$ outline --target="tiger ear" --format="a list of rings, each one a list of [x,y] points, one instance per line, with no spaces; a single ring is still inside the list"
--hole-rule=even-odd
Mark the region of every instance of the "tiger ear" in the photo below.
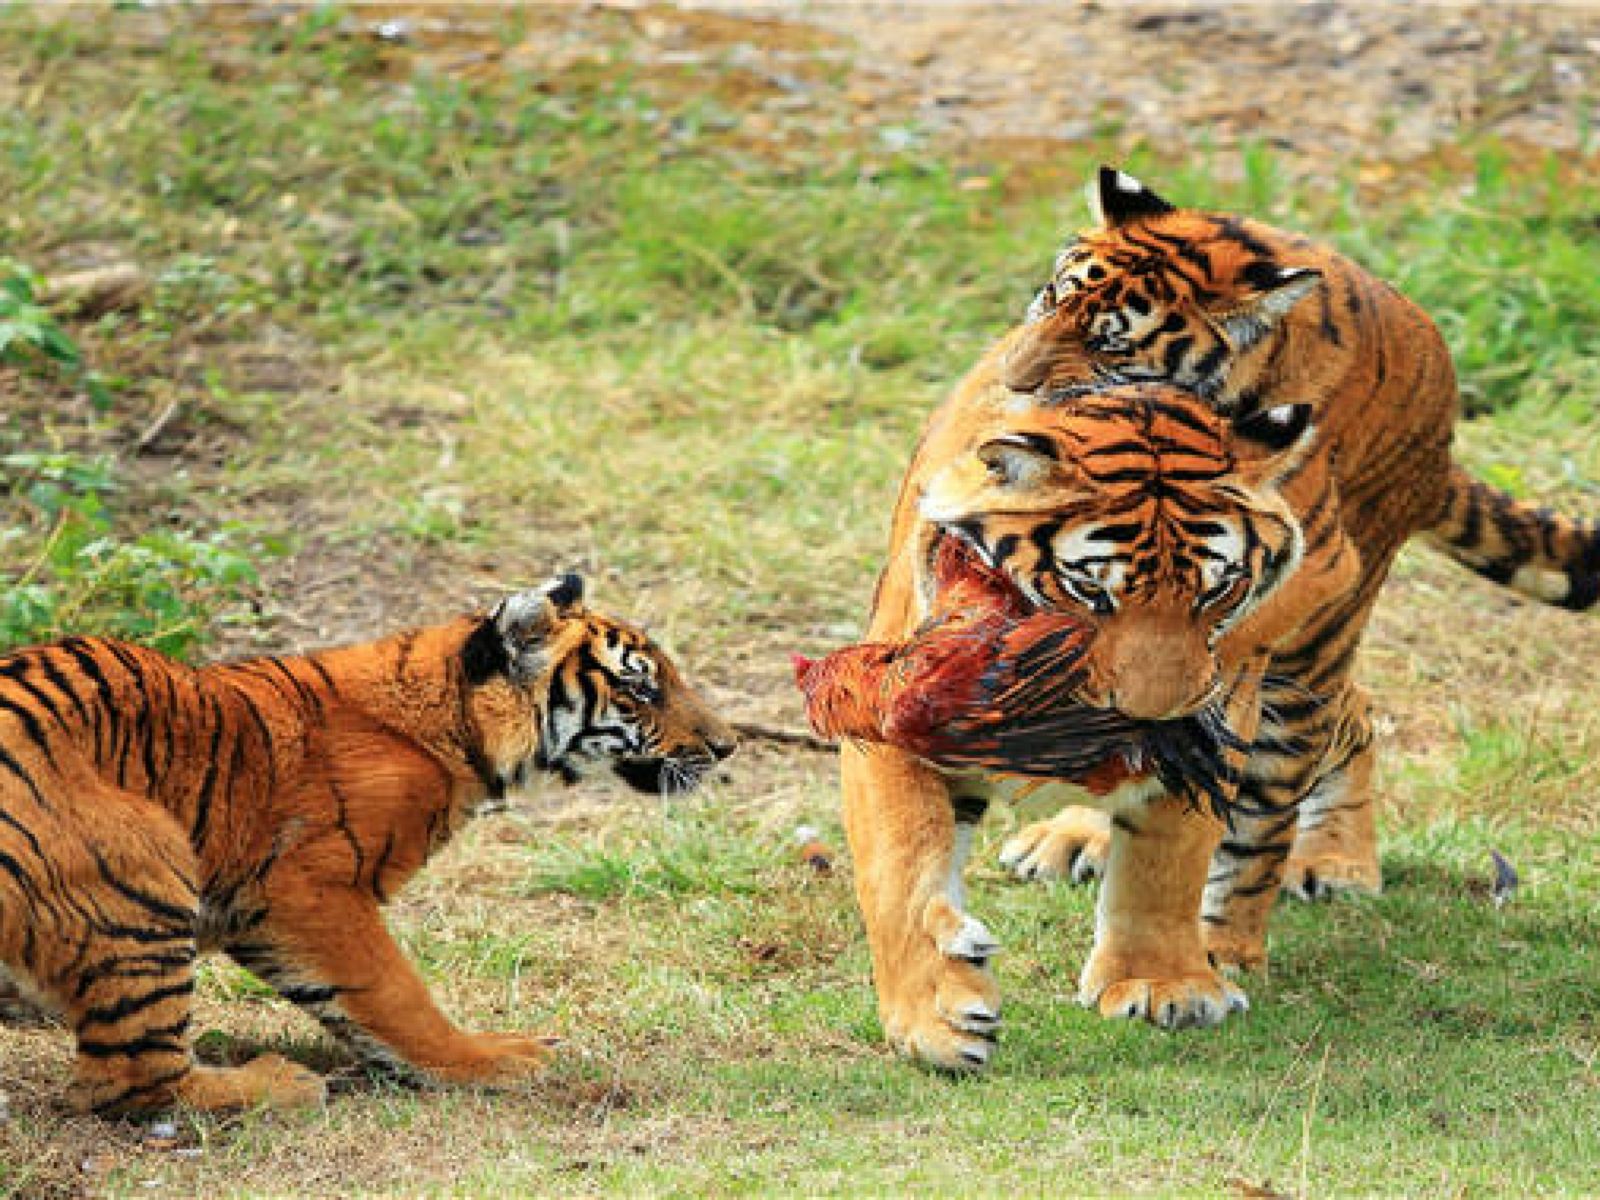
[[[1086,191],[1088,206],[1094,220],[1103,227],[1114,228],[1134,221],[1163,215],[1176,211],[1176,207],[1130,175],[1109,166],[1101,166],[1088,183]]]
[[[577,574],[568,573],[552,578],[538,588],[515,593],[501,601],[491,616],[496,628],[509,645],[531,645],[546,639],[562,618],[571,616],[580,608],[583,596],[583,581]]]
[[[578,575],[569,573],[553,578],[538,588],[521,591],[503,599],[468,641],[466,667],[469,679],[478,683],[496,674],[504,674],[518,682],[525,682],[539,675],[549,663],[545,645],[562,621],[581,612],[583,581]]]
[[[1059,462],[1059,451],[1049,439],[1041,435],[1021,433],[1002,434],[985,442],[976,451],[977,457],[987,469],[992,483],[1009,488],[1027,488],[1038,484],[1048,477]]]
[[[1243,302],[1216,317],[1218,330],[1236,352],[1247,349],[1262,339],[1301,300],[1319,287],[1323,279],[1322,271],[1311,267],[1281,267],[1274,265],[1252,266],[1244,276],[1253,293]]]

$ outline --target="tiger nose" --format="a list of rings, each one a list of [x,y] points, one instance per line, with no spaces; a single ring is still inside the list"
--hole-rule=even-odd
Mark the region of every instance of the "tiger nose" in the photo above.
[[[708,738],[705,743],[707,749],[717,761],[721,761],[726,759],[734,753],[738,746],[738,740],[731,735],[726,738]]]

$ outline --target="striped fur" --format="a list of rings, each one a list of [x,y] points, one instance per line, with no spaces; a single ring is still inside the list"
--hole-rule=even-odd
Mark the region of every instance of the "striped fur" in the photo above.
[[[468,1034],[448,1023],[386,930],[379,910],[466,819],[544,771],[570,776],[608,764],[636,787],[667,791],[688,789],[734,744],[732,736],[642,633],[584,609],[576,576],[504,600],[493,613],[303,657],[273,657],[193,669],[139,646],[107,639],[77,638],[0,657],[0,963],[66,1016],[78,1043],[71,1102],[80,1109],[108,1112],[184,1105],[202,1109],[315,1102],[323,1093],[319,1077],[274,1055],[231,1070],[196,1065],[188,1039],[196,954],[224,949],[376,1066],[412,1067],[440,1081],[506,1082],[534,1072],[549,1054],[545,1040],[518,1034]]]
[[[1315,434],[1308,424],[1270,456],[1244,444],[1208,401],[1163,383],[1130,383],[1058,390],[1046,402],[1020,401],[999,380],[1004,346],[977,366],[931,422],[905,481],[895,523],[892,559],[879,585],[869,640],[893,641],[919,628],[934,606],[929,577],[942,538],[966,538],[1037,607],[1069,610],[1094,627],[1081,701],[1153,719],[1209,712],[1235,734],[1228,810],[1235,821],[1253,821],[1244,750],[1257,740],[1265,666],[1272,647],[1321,622],[1360,572],[1358,555],[1340,529],[1337,510],[1300,520],[1295,499],[1328,487],[1326,460],[1301,451]],[[960,873],[971,826],[992,798],[1016,793],[1014,780],[942,771],[884,746],[843,750],[845,813],[886,1032],[896,1047],[950,1069],[970,1069],[988,1062],[999,997],[983,962],[959,953],[972,918],[960,912]],[[1145,1017],[1162,1025],[1214,1024],[1245,1004],[1243,993],[1209,963],[1200,921],[1210,862],[1224,840],[1224,825],[1148,779],[1136,779],[1101,798],[1115,852],[1079,994],[1106,1015]]]
[[[1417,534],[1488,578],[1566,608],[1587,609],[1600,597],[1600,529],[1520,502],[1468,475],[1449,456],[1458,396],[1448,351],[1428,317],[1391,288],[1324,246],[1241,217],[1176,209],[1137,181],[1105,168],[1091,184],[1091,204],[1101,224],[1067,244],[1023,325],[1000,350],[1006,386],[1039,399],[1092,380],[1164,377],[1198,393],[1229,418],[1243,452],[1272,457],[1290,443],[1327,463],[1331,488],[1287,490],[1309,542],[1342,533],[1359,549],[1363,570],[1342,601],[1276,651],[1266,679],[1265,720],[1240,802],[1248,818],[1219,853],[1206,912],[1218,960],[1240,966],[1264,962],[1265,913],[1282,884],[1311,899],[1341,889],[1376,890],[1380,885],[1371,785],[1372,732],[1366,697],[1352,680],[1353,661],[1377,594],[1401,545]],[[1030,830],[1008,853],[1024,874],[1091,873],[1105,855],[1104,835],[1085,841],[1082,816],[1068,814]]]
[[[1004,570],[1035,608],[1071,611],[1094,629],[1080,700],[1148,721],[1179,717],[1219,700],[1223,668],[1216,651],[1235,644],[1226,636],[1248,620],[1301,565],[1302,531],[1271,479],[1235,460],[1221,419],[1200,400],[1167,385],[1130,384],[1070,396],[1009,419],[972,453],[959,457],[927,481],[918,508],[930,531],[953,531],[976,546],[987,565]]]

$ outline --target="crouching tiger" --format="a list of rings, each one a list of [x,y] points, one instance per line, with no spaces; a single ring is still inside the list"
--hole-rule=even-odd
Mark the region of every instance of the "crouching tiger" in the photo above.
[[[192,669],[145,648],[107,639],[77,638],[0,657],[0,961],[32,992],[63,1013],[77,1039],[72,1104],[101,1113],[181,1105],[202,1109],[317,1102],[324,1088],[318,1075],[271,1054],[229,1070],[197,1064],[188,1039],[196,953],[220,948],[313,1016],[368,1064],[452,1082],[509,1083],[537,1072],[550,1054],[548,1037],[458,1030],[441,1012],[385,927],[379,909],[472,814],[545,771],[570,778],[604,764],[641,791],[686,792],[735,747],[734,736],[642,632],[585,608],[581,581],[571,574],[506,599],[491,613],[301,657],[272,657]]]
[[[1016,403],[990,362],[980,363],[932,420],[907,475],[868,635],[870,641],[899,641],[923,624],[930,610],[935,557],[944,539],[958,537],[1015,586],[1019,607],[1072,611],[1093,629],[1081,702],[1153,721],[1205,713],[1230,731],[1225,813],[1236,798],[1246,750],[1258,736],[1262,675],[1272,649],[1347,590],[1361,566],[1332,505],[1305,525],[1296,515],[1328,487],[1326,459],[1235,436],[1205,400],[1165,384],[1145,383],[1060,391],[1048,402]],[[971,1069],[987,1062],[999,1023],[999,994],[986,965],[996,940],[965,908],[962,874],[975,823],[993,798],[1015,788],[999,775],[941,769],[887,745],[846,746],[842,753],[845,815],[886,1035],[898,1049],[949,1069]],[[1217,815],[1166,791],[1154,776],[1134,779],[1101,798],[1113,824],[1106,886],[1100,895],[1094,947],[1080,977],[1080,998],[1109,1016],[1142,1017],[1169,1026],[1216,1023],[1245,1005],[1245,994],[1215,971],[1200,919],[1209,866],[1225,829]]]

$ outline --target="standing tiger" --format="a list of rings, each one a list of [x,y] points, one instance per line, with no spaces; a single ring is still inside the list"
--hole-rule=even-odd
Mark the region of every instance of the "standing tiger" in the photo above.
[[[1246,749],[1257,735],[1262,677],[1270,651],[1310,623],[1350,588],[1360,571],[1358,555],[1329,511],[1304,524],[1296,513],[1329,487],[1326,461],[1238,437],[1206,401],[1163,383],[1062,390],[1046,403],[1019,402],[982,363],[932,420],[905,483],[894,529],[895,552],[880,582],[869,640],[896,642],[921,626],[932,610],[935,564],[944,538],[959,537],[1014,586],[1022,607],[1069,610],[1093,630],[1080,701],[1148,721],[1198,716],[1226,726],[1229,763],[1220,811],[1233,812]],[[944,770],[886,745],[848,745],[842,750],[845,814],[886,1034],[897,1048],[951,1069],[985,1064],[999,1019],[999,997],[985,965],[996,941],[965,908],[961,877],[975,824],[993,797],[1012,786],[992,775]],[[1144,775],[1101,798],[1112,825],[1110,861],[1097,915],[1095,944],[1080,980],[1080,996],[1107,1015],[1144,1016],[1166,1026],[1214,1024],[1245,1005],[1244,994],[1209,963],[1199,921],[1209,865],[1223,837],[1223,821]]]
[[[363,1059],[385,1069],[415,1068],[440,1081],[503,1083],[531,1075],[549,1058],[549,1038],[458,1030],[442,1013],[386,929],[379,909],[468,818],[543,771],[570,777],[604,763],[641,791],[685,792],[734,748],[735,738],[644,634],[583,606],[581,580],[571,574],[505,599],[492,613],[302,657],[272,657],[193,669],[139,646],[107,639],[77,638],[0,657],[0,962],[68,1020],[78,1042],[71,1101],[80,1110],[111,1112],[182,1105],[200,1109],[315,1103],[324,1093],[320,1077],[273,1054],[227,1070],[196,1064],[188,1036],[197,952],[220,948],[308,1012]]]
[[[933,417],[902,487],[894,518],[889,561],[874,604],[873,630],[894,630],[907,610],[907,549],[916,542],[919,501],[928,476],[982,442],[998,408],[1020,412],[1092,383],[1164,379],[1196,394],[1227,420],[1234,446],[1283,463],[1282,487],[1304,529],[1308,554],[1346,543],[1360,564],[1347,586],[1275,648],[1262,685],[1262,722],[1249,755],[1229,834],[1217,850],[1204,903],[1204,943],[1223,969],[1264,963],[1266,919],[1283,883],[1309,897],[1344,888],[1375,890],[1380,884],[1371,792],[1372,732],[1366,697],[1352,679],[1355,652],[1380,587],[1401,544],[1418,532],[1485,576],[1570,608],[1588,608],[1600,595],[1600,530],[1524,505],[1470,477],[1449,456],[1458,397],[1448,351],[1426,315],[1392,289],[1329,248],[1241,217],[1177,209],[1125,174],[1104,168],[1091,183],[1090,202],[1100,225],[1066,246],[1024,323],[991,348]],[[847,822],[863,845],[856,858],[872,863],[884,831],[918,830],[895,870],[908,891],[867,918],[876,944],[894,944],[908,967],[880,977],[880,997],[890,1029],[918,1029],[918,1053],[949,1066],[969,1065],[961,1051],[977,1049],[942,992],[947,980],[962,975],[966,994],[992,996],[992,982],[968,976],[917,923],[914,879],[942,871],[952,852],[950,819],[934,815],[950,791],[937,777],[906,767],[875,766],[847,753],[843,767]],[[1073,807],[1012,839],[1002,857],[1022,874],[1088,874],[1115,858],[1115,836],[1104,815]]]
[[[1381,883],[1374,818],[1372,732],[1366,697],[1352,679],[1356,651],[1382,584],[1402,543],[1417,533],[1489,579],[1571,609],[1589,608],[1600,595],[1600,529],[1516,501],[1467,474],[1449,455],[1458,397],[1449,353],[1430,320],[1410,302],[1347,258],[1297,235],[1235,216],[1180,210],[1125,174],[1103,167],[1090,185],[1090,205],[1100,225],[1065,246],[1021,329],[997,351],[1006,386],[1038,398],[1089,379],[1158,377],[1205,396],[1243,437],[1286,447],[1311,429],[1310,453],[1329,462],[1342,528],[1360,552],[1363,571],[1349,594],[1297,642],[1275,656],[1267,684],[1272,720],[1253,754],[1241,804],[1252,816],[1224,843],[1208,907],[1213,949],[1229,965],[1252,966],[1265,961],[1265,918],[1281,882],[1302,898],[1321,898],[1340,890],[1377,891]],[[1100,872],[1107,846],[1104,819],[1071,808],[1025,830],[1004,847],[1001,860],[1024,877],[1071,875],[1080,880]]]

